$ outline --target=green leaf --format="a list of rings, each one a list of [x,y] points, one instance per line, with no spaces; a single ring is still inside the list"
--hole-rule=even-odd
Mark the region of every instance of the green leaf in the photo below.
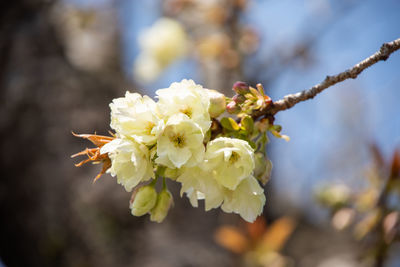
[[[240,128],[236,121],[229,117],[223,117],[220,122],[223,127],[224,128],[231,131],[236,131],[240,130]]]
[[[247,116],[242,117],[241,122],[241,126],[244,127],[244,128],[250,135],[253,132],[254,128],[254,122],[251,116],[245,115]]]
[[[271,129],[274,130],[279,133],[280,131],[281,133],[282,127],[281,125],[273,125],[272,124]]]
[[[253,94],[255,96],[261,96],[261,93],[255,89],[251,87],[249,88],[252,95]]]
[[[254,149],[257,149],[257,147],[256,143],[252,141],[248,141],[249,145]]]

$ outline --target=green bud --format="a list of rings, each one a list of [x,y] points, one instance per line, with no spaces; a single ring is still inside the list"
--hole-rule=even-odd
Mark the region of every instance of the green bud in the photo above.
[[[153,209],[152,209],[150,213],[151,213],[150,220],[159,223],[163,221],[167,215],[170,207],[172,206],[173,202],[173,198],[170,192],[169,191],[164,189],[158,194],[156,203]]]
[[[238,114],[241,110],[241,108],[235,103],[237,102],[231,101],[226,107],[226,111],[231,114]]]
[[[254,156],[255,160],[255,163],[254,176],[264,185],[270,180],[272,168],[272,162],[267,158],[260,152],[256,152]]]
[[[245,102],[246,101],[246,97],[243,95],[242,95],[237,94],[233,96],[232,100],[237,104],[241,104]]]
[[[206,91],[210,99],[210,105],[208,110],[211,118],[215,118],[222,114],[225,111],[226,107],[226,96],[214,90],[206,89]]]
[[[247,83],[243,82],[238,81],[240,82],[235,82],[235,84],[234,84],[232,89],[238,94],[243,94],[243,95],[250,92],[249,85]]]
[[[157,193],[153,185],[147,185],[137,189],[133,194],[131,200],[130,207],[132,215],[136,216],[140,216],[144,215],[152,210],[156,204],[157,198]]]

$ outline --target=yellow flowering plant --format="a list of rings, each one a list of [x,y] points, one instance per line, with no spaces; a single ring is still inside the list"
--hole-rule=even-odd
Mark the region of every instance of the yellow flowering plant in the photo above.
[[[72,156],[88,155],[88,159],[81,161],[78,166],[88,162],[103,163],[103,167],[96,180],[106,172],[117,178],[117,182],[129,192],[133,191],[130,207],[132,214],[136,216],[150,214],[150,220],[157,222],[163,221],[173,203],[173,198],[167,187],[165,180],[169,179],[181,184],[181,196],[186,195],[194,207],[198,207],[198,200],[204,199],[206,211],[220,207],[225,212],[238,214],[248,222],[253,222],[262,212],[266,199],[260,182],[264,185],[269,179],[272,166],[265,152],[268,141],[267,132],[271,131],[274,136],[288,138],[279,134],[281,126],[273,125],[273,116],[258,116],[257,111],[264,109],[271,104],[271,99],[265,95],[261,84],[254,88],[242,82],[234,83],[233,90],[237,93],[232,99],[213,90],[207,89],[191,80],[171,83],[170,87],[156,91],[157,103],[147,96],[126,92],[124,97],[114,99],[110,105],[111,113],[111,127],[115,132],[110,136],[88,135],[75,135],[92,141],[96,147],[80,152]],[[155,186],[160,177],[163,181],[162,191],[157,193]]]

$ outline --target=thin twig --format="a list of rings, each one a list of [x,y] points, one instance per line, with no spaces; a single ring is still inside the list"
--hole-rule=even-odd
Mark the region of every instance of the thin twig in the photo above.
[[[258,111],[257,114],[253,114],[253,116],[258,117],[265,115],[273,115],[280,111],[288,109],[300,102],[308,100],[313,98],[324,90],[338,83],[351,78],[354,79],[363,71],[367,68],[380,61],[386,61],[392,53],[399,49],[400,49],[400,38],[391,42],[385,43],[381,46],[380,50],[371,56],[357,64],[351,68],[345,71],[333,76],[327,76],[321,83],[314,86],[308,89],[294,94],[286,95],[283,99],[273,102],[273,104],[264,110]]]

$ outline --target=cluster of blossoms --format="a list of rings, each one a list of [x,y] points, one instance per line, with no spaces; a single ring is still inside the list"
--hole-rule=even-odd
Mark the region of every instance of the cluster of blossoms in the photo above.
[[[181,183],[181,196],[185,194],[195,208],[199,200],[204,198],[206,211],[220,207],[225,212],[238,214],[247,221],[252,222],[262,212],[266,197],[257,179],[264,183],[268,180],[272,166],[265,154],[266,130],[275,131],[274,125],[269,125],[267,118],[254,123],[251,116],[246,115],[246,110],[237,116],[242,119],[238,122],[229,117],[215,119],[226,111],[232,113],[229,109],[230,103],[235,101],[213,90],[206,89],[190,80],[183,80],[178,83],[172,83],[169,88],[156,91],[158,102],[136,93],[126,92],[125,97],[114,99],[110,105],[111,111],[111,127],[115,132],[112,137],[93,135],[78,135],[89,140],[99,147],[85,150],[75,155],[88,155],[89,159],[82,161],[79,165],[91,161],[103,163],[103,169],[96,179],[107,170],[128,192],[133,191],[130,207],[133,215],[140,216],[149,213],[152,221],[162,222],[173,202],[171,193],[167,189],[165,178]],[[251,93],[252,87],[247,91],[239,91],[245,95],[247,106],[258,101],[257,97],[252,101]],[[163,180],[162,192],[157,192],[155,185],[160,176]],[[234,86],[235,91],[244,85],[240,83]],[[244,107],[245,102],[236,104]]]

